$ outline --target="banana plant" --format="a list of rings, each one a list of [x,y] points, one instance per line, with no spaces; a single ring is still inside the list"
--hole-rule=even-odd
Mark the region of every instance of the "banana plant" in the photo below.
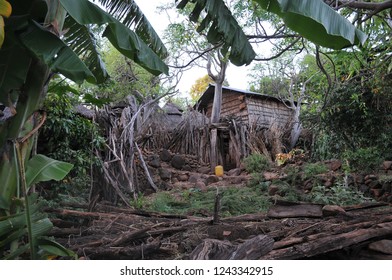
[[[329,48],[336,49],[340,49],[354,45],[360,45],[364,43],[367,38],[367,36],[353,25],[345,18],[339,14],[321,0],[252,0],[265,10],[278,15],[289,28],[318,45]],[[227,7],[224,0],[176,0],[178,9],[183,9],[189,4],[193,4],[189,17],[193,22],[199,22],[197,32],[207,31],[207,39],[212,44],[223,44],[222,51],[224,55],[229,54],[229,58],[232,63],[239,66],[246,64],[247,65],[255,58],[256,54],[253,49],[242,29],[233,15]]]
[[[104,28],[103,35],[122,53],[155,75],[168,72],[168,68],[163,61],[166,55],[166,49],[136,4],[131,0],[96,1],[108,9],[108,13],[88,0],[0,0],[0,102],[4,108],[0,121],[0,251],[2,258],[25,257],[27,253],[33,258],[39,258],[45,253],[69,253],[48,239],[44,238],[51,226],[50,222],[41,212],[35,196],[30,194],[29,185],[42,180],[60,180],[72,168],[67,164],[51,160],[40,155],[31,158],[32,138],[45,120],[45,113],[38,110],[46,95],[47,86],[51,77],[55,74],[59,74],[77,83],[85,81],[92,83],[100,83],[106,80],[108,76],[98,50],[97,41],[91,27],[95,25]],[[59,171],[62,176],[55,176]]]

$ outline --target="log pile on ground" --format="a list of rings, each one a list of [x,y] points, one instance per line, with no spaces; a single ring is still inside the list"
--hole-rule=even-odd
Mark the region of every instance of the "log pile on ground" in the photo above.
[[[95,212],[88,212],[87,205],[75,205],[61,209],[47,209],[47,212],[56,217],[51,220],[55,226],[52,233],[56,240],[75,252],[81,257],[89,259],[310,259],[392,259],[392,208],[384,203],[371,203],[347,207],[342,207],[327,205],[290,203],[277,201],[267,214],[250,214],[234,217],[222,218],[218,224],[212,222],[212,217],[202,218],[198,217],[149,212],[98,204]]]

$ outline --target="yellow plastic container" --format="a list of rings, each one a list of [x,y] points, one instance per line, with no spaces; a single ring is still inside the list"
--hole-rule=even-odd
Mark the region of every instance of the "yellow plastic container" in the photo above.
[[[215,167],[215,175],[221,177],[222,177],[224,173],[223,166],[219,165]]]

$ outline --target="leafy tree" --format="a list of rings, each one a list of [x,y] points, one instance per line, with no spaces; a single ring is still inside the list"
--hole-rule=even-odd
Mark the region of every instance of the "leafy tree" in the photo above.
[[[98,1],[111,11],[111,15],[87,0],[7,1],[1,0],[0,37],[4,39],[0,52],[0,102],[6,106],[6,113],[0,121],[0,179],[2,183],[0,190],[0,215],[2,221],[11,225],[15,222],[10,220],[19,217],[27,223],[17,232],[13,232],[16,227],[0,233],[2,244],[12,243],[10,252],[1,247],[0,252],[10,258],[15,258],[29,251],[32,258],[38,258],[39,247],[44,240],[33,229],[34,223],[41,221],[34,216],[39,208],[36,204],[36,199],[28,194],[30,186],[38,181],[63,178],[69,171],[70,165],[52,160],[39,154],[29,161],[33,136],[45,120],[45,114],[41,114],[38,110],[46,96],[47,86],[53,73],[60,73],[67,78],[79,83],[86,80],[93,83],[102,82],[108,77],[96,45],[96,41],[90,30],[91,25],[106,25],[103,34],[119,51],[133,60],[153,74],[167,73],[168,69],[162,59],[166,54],[166,49],[142,13],[133,1]],[[27,229],[29,241],[27,245],[19,243]],[[56,167],[49,177],[44,167]],[[40,234],[47,232],[51,225],[46,223],[47,227]],[[7,9],[2,8],[5,2]],[[10,15],[10,5],[13,11]],[[131,26],[135,32],[128,28]]]
[[[208,87],[210,83],[214,82],[210,79],[212,78],[207,75],[204,76],[200,78],[198,78],[192,86],[190,90],[190,95],[193,102],[196,102]]]
[[[195,102],[198,100],[208,87],[208,86],[214,82],[210,76],[209,75],[205,75],[204,77],[198,78],[192,86],[189,93],[190,93],[192,101]],[[223,83],[224,86],[229,86],[229,84],[227,80],[226,79]]]
[[[37,152],[54,159],[71,163],[74,167],[61,183],[45,184],[45,193],[50,193],[52,198],[56,198],[60,194],[71,194],[80,198],[87,198],[86,191],[91,184],[91,169],[101,166],[99,160],[95,154],[96,151],[100,151],[104,146],[104,139],[101,135],[96,123],[94,123],[92,117],[90,119],[76,111],[77,106],[80,106],[80,102],[79,95],[71,92],[79,93],[69,85],[62,84],[56,79],[49,84],[48,95],[44,102],[43,107],[47,114],[47,120],[40,130],[37,147]]]

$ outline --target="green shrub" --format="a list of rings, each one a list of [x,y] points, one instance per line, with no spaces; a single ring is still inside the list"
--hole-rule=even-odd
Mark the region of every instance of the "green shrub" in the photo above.
[[[291,185],[284,181],[278,180],[276,181],[274,181],[273,184],[278,186],[279,188],[277,194],[282,197],[287,201],[296,202],[301,201],[301,197],[300,193],[296,188],[296,187]]]
[[[309,163],[305,165],[303,170],[304,172],[304,179],[310,179],[316,175],[322,174],[328,172],[328,168],[325,164],[321,163]]]
[[[314,203],[328,204],[345,206],[349,205],[353,205],[363,203],[372,200],[372,199],[364,196],[363,193],[350,187],[347,187],[341,184],[337,184],[329,189],[323,186],[314,187],[307,197],[307,201]]]
[[[360,148],[354,151],[348,151],[344,153],[344,157],[348,163],[350,171],[365,172],[370,172],[377,169],[380,165],[383,160],[381,153],[376,147],[370,147],[368,148]]]
[[[294,165],[292,166],[288,166],[285,168],[285,172],[287,175],[286,180],[289,184],[293,186],[297,185],[297,182],[300,182],[300,169],[298,166]]]
[[[262,172],[266,170],[270,167],[270,163],[269,161],[264,155],[255,153],[256,154],[252,154],[242,160],[245,166],[245,168],[248,173],[257,173]]]

